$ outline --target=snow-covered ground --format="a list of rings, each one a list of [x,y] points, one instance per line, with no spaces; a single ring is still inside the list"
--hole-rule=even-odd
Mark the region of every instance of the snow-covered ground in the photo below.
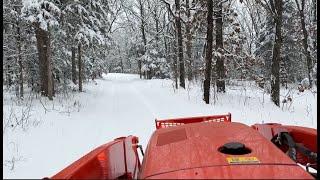
[[[50,177],[96,147],[121,136],[134,135],[138,136],[142,145],[146,147],[149,137],[155,129],[154,118],[169,118],[190,116],[232,113],[232,121],[240,122],[250,125],[257,123],[275,122],[317,128],[317,94],[310,91],[299,93],[293,89],[290,94],[293,100],[292,105],[278,108],[271,102],[268,94],[264,94],[262,90],[252,85],[245,88],[241,86],[228,86],[226,94],[218,95],[216,103],[207,105],[202,101],[202,92],[200,84],[191,84],[185,89],[174,90],[174,83],[170,80],[140,80],[137,75],[123,74],[109,74],[94,82],[90,82],[84,86],[85,92],[81,93],[74,92],[70,97],[58,96],[51,102],[42,97],[35,99],[29,112],[26,106],[13,103],[11,94],[4,92],[4,124],[3,128],[4,150],[3,154],[4,160],[4,178],[37,178]],[[21,116],[25,111],[24,126],[16,126]],[[285,96],[288,92],[284,90],[280,93]]]

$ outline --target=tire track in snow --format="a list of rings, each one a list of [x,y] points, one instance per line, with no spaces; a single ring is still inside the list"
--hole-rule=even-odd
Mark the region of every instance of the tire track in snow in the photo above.
[[[115,96],[115,86],[114,81],[111,81],[111,84],[112,87],[111,90],[112,88],[111,93],[112,102],[111,100],[112,104],[112,112],[116,111],[115,110],[115,102],[116,104],[115,99],[116,99]]]
[[[108,118],[113,115],[116,111],[117,101],[116,102],[117,96],[116,90],[116,85],[115,81],[101,81],[100,83],[101,89],[103,89],[96,102],[97,104],[95,105],[99,108],[96,109],[96,113],[98,117],[99,118],[95,119],[99,125],[96,129],[96,140],[100,139],[101,141],[102,142],[97,141],[93,144],[93,148],[99,145],[101,145],[101,143],[105,143],[105,137],[104,135],[107,128],[110,124],[109,123],[110,119]]]
[[[150,102],[150,101],[146,99],[144,95],[134,86],[131,84],[130,83],[130,88],[135,95],[138,95],[136,96],[140,98],[138,98],[150,113],[154,118],[158,117],[158,114],[154,107]]]
[[[158,112],[153,103],[149,101],[147,97],[143,95],[143,91],[135,86],[142,80],[138,79],[129,79],[113,77],[112,76],[101,86],[105,86],[105,89],[109,89],[104,92],[102,96],[104,98],[109,98],[109,103],[104,102],[107,100],[99,100],[99,106],[103,106],[105,112],[98,112],[99,111],[103,111],[103,109],[96,111],[100,114],[104,114],[106,117],[102,119],[98,129],[99,133],[98,141],[102,142],[103,140],[106,141],[106,137],[111,139],[112,138],[118,137],[126,135],[134,135],[139,137],[140,144],[145,148],[148,142],[148,137],[152,134],[154,125],[154,119],[158,116]]]

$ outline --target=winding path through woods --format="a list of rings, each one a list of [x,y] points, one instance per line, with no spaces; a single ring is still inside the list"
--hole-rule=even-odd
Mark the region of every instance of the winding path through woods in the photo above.
[[[135,135],[139,137],[140,141],[144,148],[146,147],[148,140],[155,128],[154,122],[155,118],[169,118],[185,116],[193,116],[207,114],[212,114],[212,106],[194,104],[183,96],[176,96],[172,87],[172,81],[168,80],[141,80],[138,75],[126,74],[114,74],[110,73],[107,75],[104,74],[102,79],[96,79],[97,84],[91,82],[84,85],[84,92],[79,94],[79,103],[81,107],[79,112],[72,112],[68,115],[53,111],[44,114],[40,105],[37,109],[43,118],[43,123],[39,126],[30,130],[22,135],[18,134],[11,140],[6,141],[15,141],[18,148],[8,148],[4,150],[11,155],[14,150],[19,149],[16,155],[23,157],[23,161],[16,163],[15,167],[15,171],[5,171],[5,177],[12,178],[40,178],[54,174],[96,147],[121,136]]]
[[[95,83],[91,81],[84,85],[84,92],[76,94],[75,100],[81,106],[80,111],[75,110],[69,114],[63,113],[65,107],[58,103],[58,97],[52,102],[47,102],[48,109],[55,103],[55,110],[45,113],[41,104],[37,100],[33,110],[33,118],[38,117],[42,119],[42,123],[38,126],[29,128],[27,132],[16,130],[4,135],[4,161],[14,158],[21,158],[16,163],[13,171],[4,166],[4,178],[42,178],[46,176],[50,177],[95,148],[118,137],[132,135],[138,136],[141,144],[145,148],[152,133],[155,129],[155,118],[161,119],[179,117],[232,113],[232,121],[240,122],[250,125],[263,122],[276,122],[286,124],[298,125],[316,128],[316,119],[317,115],[316,108],[316,95],[307,94],[293,103],[294,111],[283,111],[275,106],[271,101],[267,100],[265,104],[261,105],[261,92],[253,88],[244,93],[241,89],[228,89],[228,93],[220,95],[217,105],[206,105],[202,100],[202,90],[195,85],[190,91],[181,89],[175,90],[172,80],[141,80],[138,75],[109,73],[101,79],[97,79]],[[74,102],[70,100],[66,100],[72,107]]]

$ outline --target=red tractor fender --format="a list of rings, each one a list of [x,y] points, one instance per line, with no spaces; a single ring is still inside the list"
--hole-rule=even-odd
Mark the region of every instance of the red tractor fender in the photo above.
[[[139,157],[137,153],[137,148],[138,138],[134,136],[130,136],[126,137],[121,137],[114,139],[114,140],[95,149],[81,158],[70,165],[55,175],[50,178],[53,179],[116,179],[121,178],[130,179],[137,178],[138,173],[140,169],[140,162]]]
[[[292,137],[295,143],[303,146],[313,152],[317,152],[317,133],[316,129],[309,128],[305,127],[295,126],[289,126],[276,123],[267,123],[265,124],[255,124],[251,126],[252,128],[256,130],[268,140],[270,141],[274,141],[280,133],[286,132],[287,133]],[[297,152],[297,162],[303,165],[312,164],[313,168],[317,169],[316,162],[317,161],[312,160],[305,155],[300,152]],[[288,150],[288,146],[281,144],[283,145],[279,145],[279,149],[281,149],[285,154]]]

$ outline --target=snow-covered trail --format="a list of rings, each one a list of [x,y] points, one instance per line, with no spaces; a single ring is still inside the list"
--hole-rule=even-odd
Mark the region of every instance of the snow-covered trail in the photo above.
[[[159,83],[149,83],[153,81],[140,80],[137,75],[119,74],[112,74],[110,73],[97,81],[97,86],[93,83],[86,85],[85,92],[80,95],[80,103],[82,107],[80,111],[71,113],[70,116],[56,112],[50,112],[42,117],[44,122],[39,126],[29,131],[23,133],[23,136],[17,133],[15,137],[4,136],[5,142],[14,141],[15,143],[14,147],[8,147],[4,148],[4,157],[16,150],[15,156],[22,156],[22,161],[17,161],[15,165],[15,169],[11,171],[5,168],[4,177],[11,178],[40,178],[52,175],[93,149],[98,146],[121,136],[134,135],[138,136],[143,147],[146,147],[148,140],[155,128],[154,122],[155,118],[164,118],[188,115],[213,114],[210,111],[211,107],[200,106],[193,104],[178,97],[172,96],[172,87],[165,87]],[[163,88],[170,88],[165,92]]]
[[[229,90],[227,94],[221,96],[217,105],[205,105],[201,99],[202,93],[196,88],[189,91],[180,89],[175,91],[170,80],[140,80],[138,75],[124,74],[114,74],[110,73],[107,75],[103,75],[103,79],[96,80],[97,84],[91,82],[85,85],[85,92],[78,94],[78,100],[81,107],[80,112],[71,112],[69,116],[66,114],[55,111],[48,112],[44,114],[43,109],[40,104],[35,110],[34,116],[42,117],[43,121],[39,126],[32,128],[26,132],[20,131],[16,131],[4,135],[4,159],[10,160],[13,157],[21,157],[21,161],[16,161],[14,170],[9,170],[9,168],[4,166],[4,178],[38,178],[49,177],[53,175],[98,146],[110,141],[117,137],[131,135],[138,136],[142,145],[145,148],[152,133],[155,129],[154,118],[169,118],[190,116],[232,113],[232,121],[236,121],[251,125],[251,124],[272,121],[281,123],[307,126],[316,128],[316,100],[306,99],[306,104],[310,104],[309,111],[310,117],[306,118],[305,110],[298,107],[299,103],[294,105],[296,113],[286,112],[275,108],[273,104],[268,102],[261,106],[256,98],[248,98],[247,103],[243,104],[241,92]]]
[[[94,112],[89,108],[84,110],[95,116],[96,123],[99,124],[99,132],[98,137],[100,137],[102,143],[105,142],[105,137],[113,138],[119,136],[129,135],[130,134],[139,136],[141,144],[145,147],[151,134],[155,130],[154,118],[166,118],[184,116],[191,116],[207,114],[212,114],[212,107],[204,105],[205,106],[200,106],[178,96],[173,96],[169,88],[168,92],[163,88],[168,88],[155,83],[150,83],[150,81],[140,80],[137,75],[117,74],[108,74],[104,80],[98,82],[100,85],[101,91],[99,92],[101,96],[91,102],[88,102],[88,107],[90,107],[89,103],[95,106]]]

